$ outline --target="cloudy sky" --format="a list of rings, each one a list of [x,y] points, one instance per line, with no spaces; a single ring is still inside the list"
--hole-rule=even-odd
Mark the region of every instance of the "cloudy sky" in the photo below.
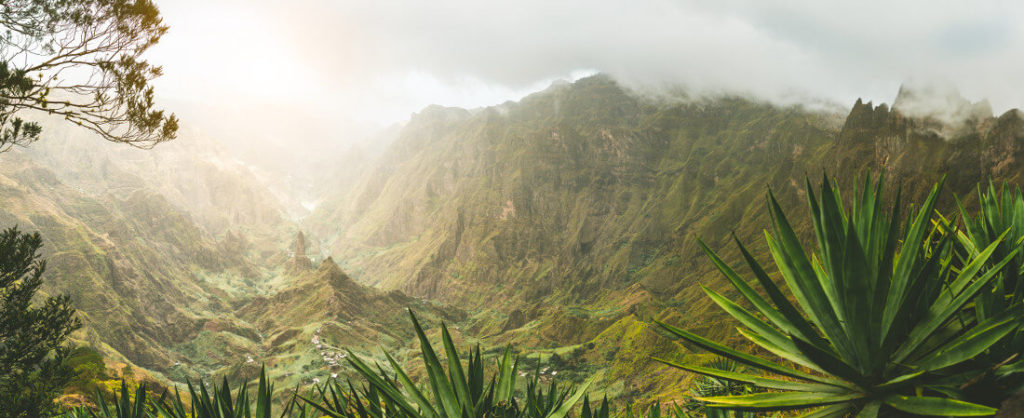
[[[902,80],[935,79],[955,82],[969,100],[990,99],[996,112],[1024,105],[1024,34],[1017,22],[1024,22],[1024,10],[1008,1],[859,1],[855,2],[727,0],[707,1],[673,0],[528,0],[506,1],[454,0],[157,0],[171,29],[149,58],[164,67],[166,74],[157,84],[159,98],[190,111],[245,115],[255,108],[272,110],[277,117],[257,120],[282,129],[300,124],[315,134],[399,122],[428,104],[476,107],[517,99],[558,79],[571,79],[602,71],[640,89],[679,84],[698,91],[746,93],[781,102],[825,100],[847,106],[858,98],[890,102]]]

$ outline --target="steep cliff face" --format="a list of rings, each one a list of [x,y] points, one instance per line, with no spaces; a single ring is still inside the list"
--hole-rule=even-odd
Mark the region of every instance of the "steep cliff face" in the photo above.
[[[367,353],[382,346],[403,347],[412,339],[406,308],[415,308],[432,326],[442,318],[460,320],[457,308],[442,316],[437,306],[408,297],[400,292],[381,292],[353,282],[330,258],[315,266],[308,253],[314,249],[285,217],[284,212],[255,176],[234,163],[222,164],[224,156],[209,149],[214,146],[185,142],[181,149],[170,149],[153,157],[138,150],[103,152],[89,151],[71,152],[54,145],[0,154],[0,229],[16,225],[24,231],[39,231],[44,238],[44,255],[49,267],[42,290],[47,294],[69,294],[85,327],[74,335],[76,342],[93,346],[113,361],[128,363],[151,372],[162,382],[228,377],[235,380],[255,377],[261,362],[273,367],[271,376],[290,385],[330,376],[319,350],[308,342],[314,334],[332,341],[338,354],[341,346]],[[57,137],[56,141],[71,149],[83,147],[70,138]]]
[[[227,372],[261,347],[260,329],[233,315],[236,309],[271,290],[266,283],[278,274],[289,255],[288,246],[295,230],[281,201],[268,188],[254,169],[234,158],[216,142],[187,129],[178,140],[152,150],[139,150],[116,144],[109,144],[60,123],[46,125],[44,139],[31,147],[0,154],[0,227],[18,226],[23,230],[42,233],[49,265],[44,291],[50,294],[69,293],[85,325],[74,338],[101,351],[108,358],[152,371],[161,379],[207,378]]]
[[[728,287],[694,242],[699,235],[729,263],[741,262],[730,235],[750,245],[756,256],[768,264],[761,231],[769,224],[763,200],[769,186],[804,237],[811,237],[806,211],[805,178],[817,183],[824,171],[848,187],[867,170],[885,171],[891,182],[903,184],[906,201],[920,200],[932,183],[947,175],[943,209],[951,209],[955,192],[970,205],[975,184],[988,176],[1013,182],[1023,181],[1020,160],[1024,122],[1017,110],[993,118],[987,103],[969,103],[947,88],[928,90],[909,85],[901,89],[894,107],[857,101],[847,115],[772,105],[736,97],[668,101],[649,99],[625,90],[611,79],[599,76],[551,88],[517,102],[471,111],[431,106],[413,118],[382,157],[353,190],[335,198],[312,214],[311,233],[327,241],[332,253],[358,281],[468,307],[477,312],[465,326],[493,344],[513,342],[525,347],[588,347],[580,355],[593,363],[618,394],[673,398],[684,375],[652,363],[649,358],[686,355],[647,326],[653,316],[719,338],[733,338],[731,323],[709,304],[698,283],[729,293]]]
[[[841,125],[838,116],[726,97],[678,102],[659,102],[631,94],[609,79],[599,76],[552,88],[514,103],[472,111],[433,106],[416,115],[376,166],[346,198],[333,200],[345,209],[327,206],[313,215],[314,232],[329,240],[329,247],[361,281],[426,297],[476,306],[515,308],[548,299],[589,304],[605,292],[623,291],[636,284],[665,297],[688,287],[676,279],[703,270],[692,236],[699,235],[712,243],[722,242],[733,229],[739,237],[756,239],[760,225],[764,225],[760,198],[769,185],[783,202],[799,207],[805,175],[816,177],[825,171],[847,184],[866,170],[885,171],[892,181],[907,185],[907,198],[916,199],[945,174],[949,190],[964,196],[986,177],[1018,181],[1023,119],[1015,109],[995,118],[986,102],[970,103],[948,88],[903,87],[893,107],[857,101]]]
[[[186,130],[175,140],[150,150],[142,150],[98,140],[83,130],[54,121],[45,126],[45,139],[20,152],[39,166],[52,172],[58,180],[85,195],[107,198],[124,199],[138,191],[159,195],[178,210],[188,215],[196,225],[215,238],[220,239],[230,231],[237,236],[245,236],[252,251],[265,253],[264,258],[274,251],[286,252],[288,243],[285,237],[293,232],[286,201],[272,192],[259,169],[233,157],[232,151],[223,147],[220,143],[193,130]]]
[[[892,110],[883,104],[875,107],[870,103],[857,102],[851,112],[831,153],[832,161],[841,177],[850,178],[846,174],[865,169],[886,172],[893,181],[904,185],[911,199],[920,198],[929,184],[946,175],[949,190],[970,200],[976,184],[989,178],[1019,184],[1023,176],[1021,156],[1024,151],[1024,119],[1018,109],[1010,110],[998,117],[992,116],[990,108],[983,102],[971,104],[958,96],[950,97],[947,93],[936,99],[927,99],[929,92],[916,94],[903,88]],[[937,103],[936,114],[926,113],[925,103]],[[916,102],[908,111],[900,107]],[[947,193],[946,204],[952,200]]]
[[[10,153],[3,156],[0,173],[0,227],[17,225],[23,230],[40,232],[44,238],[44,252],[48,265],[44,291],[49,294],[69,293],[86,327],[76,337],[104,350],[107,354],[155,370],[165,370],[176,361],[186,361],[171,348],[176,344],[194,337],[209,318],[226,309],[246,286],[239,279],[237,283],[208,280],[212,276],[238,277],[253,268],[246,258],[220,250],[216,241],[195,224],[189,215],[176,208],[159,195],[139,190],[123,198],[89,196],[61,182],[54,173],[38,165],[24,154]]]
[[[526,97],[523,101],[475,111],[432,107],[414,117],[382,160],[350,197],[348,210],[334,222],[319,221],[319,225],[336,225],[339,229],[314,231],[321,236],[336,237],[330,247],[359,280],[420,296],[475,306],[519,307],[547,299],[580,303],[594,301],[609,292],[623,291],[638,283],[663,296],[674,293],[679,275],[692,270],[693,234],[722,237],[757,204],[765,183],[777,185],[788,197],[794,189],[789,180],[804,172],[831,142],[835,131],[826,115],[770,106],[737,98],[671,103],[660,103],[633,95],[606,77],[595,77]]]

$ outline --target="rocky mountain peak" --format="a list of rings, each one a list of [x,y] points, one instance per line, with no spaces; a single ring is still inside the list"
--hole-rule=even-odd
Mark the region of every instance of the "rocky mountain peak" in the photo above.
[[[963,97],[957,87],[953,83],[935,82],[907,82],[901,86],[892,107],[907,117],[922,119],[932,119],[947,125],[961,126],[969,122],[977,122],[994,116],[991,106],[987,100],[972,102]]]
[[[412,117],[410,123],[422,121],[436,121],[442,123],[449,123],[463,120],[471,116],[471,113],[465,109],[457,107],[449,107],[433,104],[426,107]]]
[[[318,270],[323,273],[337,274],[344,275],[343,271],[333,259],[333,257],[328,257],[319,264]]]
[[[294,252],[295,256],[300,256],[305,257],[307,252],[306,249],[306,243],[304,235],[301,231],[297,234],[294,248]]]
[[[306,254],[306,242],[304,234],[300,231],[296,236],[294,247],[294,251],[291,259],[287,262],[285,270],[287,274],[295,274],[310,270],[312,269],[312,262]]]

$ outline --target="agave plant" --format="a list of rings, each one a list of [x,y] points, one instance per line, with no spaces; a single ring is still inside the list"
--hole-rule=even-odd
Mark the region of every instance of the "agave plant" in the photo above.
[[[60,415],[65,418],[144,418],[157,417],[156,412],[147,399],[146,384],[138,385],[134,398],[129,390],[129,386],[122,379],[120,387],[120,397],[115,392],[112,404],[108,404],[102,393],[97,390],[97,396],[99,407],[98,412],[84,407],[77,407]],[[163,401],[163,395],[158,401]]]
[[[877,416],[882,411],[900,411],[926,415],[966,416],[995,414],[995,408],[958,399],[957,387],[967,382],[962,372],[951,379],[948,372],[991,347],[1018,327],[1013,318],[997,317],[966,325],[954,320],[959,312],[997,277],[998,273],[1021,249],[1014,245],[1002,259],[991,259],[1006,234],[1001,232],[992,243],[959,262],[954,255],[951,235],[937,232],[951,227],[946,223],[933,226],[931,217],[943,183],[935,184],[923,205],[901,227],[898,189],[890,211],[883,206],[883,177],[875,183],[866,174],[862,191],[855,188],[852,205],[847,211],[836,185],[825,178],[816,197],[808,180],[807,193],[817,246],[812,252],[805,249],[770,190],[767,197],[772,231],[764,234],[772,259],[796,303],[792,302],[741,243],[735,242],[768,300],[756,291],[737,272],[700,241],[700,245],[736,290],[754,308],[752,312],[713,290],[704,288],[712,300],[742,324],[740,335],[781,358],[781,362],[746,354],[671,325],[659,323],[668,332],[702,348],[769,374],[763,375],[734,372],[661,360],[669,365],[708,376],[747,383],[772,391],[747,395],[702,397],[709,408],[764,410],[809,409],[807,416]]]
[[[739,418],[754,417],[753,413],[747,412],[705,408],[705,403],[696,399],[720,396],[729,396],[751,394],[759,391],[753,385],[737,381],[706,375],[702,375],[695,380],[689,390],[695,399],[685,405],[687,411],[697,416],[705,416],[711,418]],[[737,362],[724,358],[718,358],[701,365],[701,367],[736,373],[746,372],[745,367]]]
[[[319,411],[331,417],[382,417],[387,416],[455,418],[492,416],[501,417],[532,417],[563,418],[584,394],[589,382],[577,390],[558,390],[554,383],[547,392],[541,388],[536,378],[527,387],[527,399],[521,409],[514,396],[519,359],[513,359],[510,349],[506,349],[497,366],[497,371],[485,386],[484,363],[478,346],[470,353],[468,365],[464,368],[446,325],[442,323],[442,341],[447,364],[447,371],[432,346],[415,315],[409,310],[410,316],[420,343],[421,352],[429,384],[429,391],[419,388],[390,354],[384,353],[396,377],[392,378],[379,366],[374,370],[350,351],[347,360],[367,382],[368,388],[359,393],[350,383],[347,390],[335,381],[320,391],[323,402],[316,402],[306,397],[299,396]]]
[[[115,395],[112,403],[107,403],[101,392],[97,392],[99,409],[95,411],[82,407],[76,408],[65,413],[62,417],[71,418],[248,418],[306,417],[306,409],[299,405],[295,396],[285,405],[280,415],[272,414],[272,401],[274,390],[266,374],[265,369],[261,369],[260,377],[256,393],[256,401],[254,405],[250,402],[247,383],[243,383],[234,397],[226,378],[219,387],[214,386],[211,391],[201,382],[196,386],[189,382],[188,386],[190,398],[187,403],[178,392],[171,399],[166,391],[157,399],[148,399],[145,384],[138,385],[134,399],[129,391],[129,385],[121,382],[120,396]]]
[[[996,243],[1001,232],[1007,232],[1005,239],[997,243],[993,258],[1006,258],[1024,238],[1024,198],[1019,187],[1012,190],[1004,184],[997,190],[991,180],[986,191],[978,187],[979,211],[977,216],[973,216],[957,201],[965,228],[956,234],[961,250],[971,256],[976,256],[980,250]],[[975,366],[989,370],[981,379],[977,379],[964,390],[976,397],[991,398],[989,402],[996,402],[1024,388],[1024,359],[1019,358],[1024,351],[1024,327],[1019,327],[986,352],[974,359]],[[1017,252],[1012,261],[1004,266],[989,287],[980,291],[961,320],[967,322],[984,322],[997,318],[1017,316],[1017,324],[1024,324],[1024,252]]]
[[[330,380],[323,385],[314,387],[314,392],[318,392],[320,402],[311,400],[307,397],[301,397],[318,410],[332,417],[340,416],[356,418],[362,418],[402,416],[408,416],[395,403],[386,398],[382,398],[374,385],[364,385],[358,391],[351,381],[347,381],[347,386],[336,380]],[[392,379],[382,370],[379,377],[387,381]],[[398,386],[392,381],[391,385]]]
[[[701,417],[706,416],[701,412],[690,411],[685,408],[674,403],[663,411],[661,403],[653,403],[644,411],[642,410],[638,413],[634,412],[633,408],[628,406],[622,413],[615,415],[610,406],[606,396],[597,409],[591,409],[589,398],[585,395],[580,415],[580,418],[608,418],[611,416],[616,416],[624,418],[680,418]]]
[[[585,395],[582,403],[582,407],[580,417],[583,418],[609,418],[610,408],[607,396],[604,397],[600,405],[597,409],[592,409],[589,395]]]
[[[179,393],[176,394],[172,402],[155,402],[155,408],[162,418],[268,418],[291,416],[293,412],[298,412],[305,416],[304,412],[298,405],[294,396],[278,416],[273,414],[272,402],[274,391],[273,385],[269,380],[264,366],[261,370],[256,393],[255,405],[250,401],[247,381],[243,383],[233,398],[231,389],[225,377],[220,387],[214,385],[211,393],[203,382],[198,383],[198,388],[189,381],[188,386],[191,402],[187,409]]]
[[[519,416],[527,418],[559,418],[567,416],[569,412],[585,393],[590,382],[585,383],[582,388],[575,390],[570,386],[560,388],[557,382],[552,380],[546,389],[539,382],[539,371],[538,369],[527,383],[526,396],[521,413],[517,415],[508,413],[504,416]]]

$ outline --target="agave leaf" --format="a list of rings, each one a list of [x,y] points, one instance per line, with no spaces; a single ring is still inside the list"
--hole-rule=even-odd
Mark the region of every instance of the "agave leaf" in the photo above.
[[[669,366],[708,376],[729,380],[753,384],[759,387],[770,389],[793,391],[834,393],[842,393],[847,392],[850,390],[830,385],[781,380],[766,378],[743,373],[736,372],[707,367],[682,364],[666,360],[657,358],[653,359]]]
[[[881,405],[881,401],[873,401],[866,404],[860,411],[855,418],[877,418]]]
[[[261,366],[261,369],[257,392],[257,399],[255,413],[256,417],[261,418],[269,418],[271,410],[272,385],[268,380],[266,374],[265,366]]]
[[[348,417],[337,412],[331,410],[300,394],[296,395],[301,399],[306,402],[307,405],[311,405],[322,413],[331,418],[348,418]]]
[[[426,367],[433,391],[443,414],[451,418],[457,418],[461,416],[461,408],[457,397],[439,360],[416,317],[410,309],[409,312],[410,316],[414,325],[415,330],[419,339],[424,363]]]
[[[426,396],[419,389],[400,366],[389,353],[385,352],[386,357],[396,374],[399,381],[402,385],[406,392],[410,394],[415,402],[419,405],[422,416],[427,417],[434,417],[440,415],[433,407]]]
[[[819,418],[842,417],[846,417],[851,409],[849,405],[840,403],[817,408],[797,416],[800,418]]]
[[[596,377],[591,377],[580,386],[571,397],[568,398],[563,401],[560,407],[546,415],[546,418],[563,418],[567,416],[575,404],[585,395],[586,391],[593,382]],[[554,393],[554,390],[550,391]]]
[[[803,341],[795,342],[789,337],[771,327],[731,301],[709,289],[702,287],[705,291],[715,302],[736,319],[753,330],[756,336],[751,335],[747,332],[740,330],[742,334],[753,342],[774,353],[786,359],[805,366],[850,379],[856,379],[858,373],[839,359],[831,351],[823,351],[814,346]],[[807,356],[811,352],[818,360],[816,361]]]
[[[893,387],[900,386],[912,380],[925,374],[925,371],[918,371],[911,373],[905,374],[889,380],[875,387],[876,390],[885,390]]]
[[[609,403],[607,397],[608,396],[604,396],[602,402],[602,404],[599,410],[597,417],[600,418],[606,418],[609,416],[610,410]]]
[[[764,270],[734,234],[733,238],[745,260],[759,282],[774,304],[787,321],[796,330],[790,331],[780,325],[779,328],[823,349],[828,348],[828,342],[823,339],[812,326],[798,311],[781,291]]]
[[[995,319],[973,327],[968,334],[957,338],[953,343],[944,346],[918,361],[912,365],[925,371],[931,371],[957,364],[975,357],[983,352],[1020,326],[1012,316],[1001,320]]]
[[[864,380],[864,375],[849,364],[841,359],[837,358],[829,352],[823,351],[812,345],[806,343],[800,340],[794,340],[797,349],[807,358],[829,374],[842,378],[859,386],[864,386],[868,383]]]
[[[989,416],[998,412],[995,408],[947,398],[919,396],[903,396],[896,395],[885,398],[884,402],[895,409],[920,415],[945,416]]]
[[[900,239],[900,218],[902,187],[897,186],[892,208],[888,216],[889,223],[884,245],[880,250],[882,254],[871,258],[872,260],[880,259],[875,280],[872,296],[872,308],[870,318],[870,330],[883,330],[883,324],[887,300],[895,272],[894,268],[897,256],[897,246]],[[880,332],[876,338],[876,345],[873,349],[884,351],[886,342],[884,338],[888,332]],[[880,195],[884,175],[880,175],[876,193]],[[876,359],[876,361],[882,361],[882,359]],[[873,367],[878,367],[877,363]]]
[[[780,311],[775,309],[752,288],[729,266],[722,260],[701,240],[697,238],[697,243],[714,264],[733,285],[756,309],[773,323],[777,327],[789,333],[794,334],[802,332],[788,320]]]
[[[735,303],[710,289],[701,285],[701,287],[710,298],[724,310],[741,323],[752,329],[757,334],[781,349],[792,352],[796,351],[796,346],[789,337],[753,315]]]
[[[446,325],[442,322],[441,326],[443,347],[448,363],[448,374],[455,390],[455,393],[461,405],[472,405],[473,402],[470,393],[469,385],[461,363],[457,349],[455,347]]]
[[[918,324],[927,312],[928,304],[934,301],[942,285],[947,282],[954,265],[951,259],[952,247],[951,239],[947,236],[941,240],[937,247],[932,250],[932,255],[921,265],[915,268],[907,293],[916,296],[903,301],[898,310],[897,317],[904,319],[895,323],[889,329],[889,333],[881,342],[879,350],[885,353],[893,353],[898,349],[899,345],[905,343],[907,334],[910,332],[910,328]],[[889,360],[887,355],[885,361]]]
[[[816,274],[819,285],[828,301],[839,325],[847,324],[849,320],[845,315],[847,311],[844,300],[841,296],[844,292],[840,287],[844,281],[835,279],[841,277],[839,270],[843,263],[844,243],[849,235],[844,232],[848,227],[844,214],[840,209],[840,202],[835,191],[831,186],[830,181],[823,175],[820,207],[814,200],[812,189],[808,186],[808,198],[811,202],[811,212],[818,238],[822,265],[824,274]],[[810,187],[809,179],[805,180]],[[799,252],[804,252],[801,246]]]
[[[835,267],[841,275],[829,281],[841,283],[841,298],[846,311],[842,317],[847,321],[844,325],[848,338],[851,342],[852,352],[856,361],[855,366],[861,374],[869,374],[870,367],[874,361],[870,354],[870,348],[876,345],[876,338],[869,328],[871,321],[872,302],[871,297],[874,291],[874,283],[868,278],[873,274],[869,270],[869,263],[854,229],[854,222],[847,223],[846,240],[841,257],[841,266]]]
[[[155,405],[157,412],[164,418],[174,418],[187,416],[184,404],[181,398],[180,393],[176,386],[174,399],[165,403],[159,403]]]
[[[941,299],[936,301],[929,310],[927,318],[918,323],[911,331],[906,341],[892,358],[894,362],[901,362],[912,353],[943,324],[954,314],[958,311],[986,285],[990,282],[1009,261],[1021,250],[1019,246],[1006,257],[989,270],[981,277],[972,283],[951,301],[944,303]]]
[[[147,415],[146,406],[146,385],[142,383],[139,387],[136,393],[135,403],[133,407],[133,417],[144,417]]]
[[[963,231],[957,231],[956,237],[961,245],[967,252],[968,254],[973,256],[977,254],[978,250],[975,244],[976,239],[972,239],[971,237],[979,237],[979,235],[982,232],[976,224],[972,222],[972,218],[962,204],[959,198],[955,197],[954,196],[956,205],[963,221],[964,229]],[[979,188],[979,195],[981,193]]]
[[[883,309],[883,313],[878,334],[882,339],[889,334],[889,330],[902,307],[907,296],[907,290],[910,283],[910,278],[919,252],[923,251],[923,240],[927,224],[933,211],[945,179],[944,176],[941,181],[933,186],[925,202],[918,211],[916,217],[910,225],[897,261]]]
[[[418,415],[416,409],[406,402],[405,397],[394,387],[380,377],[367,365],[349,350],[346,358],[351,365],[365,378],[370,385],[380,391],[398,407],[405,412],[415,416]]]
[[[863,398],[865,395],[861,393],[845,393],[841,394],[833,393],[805,392],[766,392],[744,395],[739,395],[712,397],[696,397],[699,401],[711,403],[710,407],[721,407],[751,409],[797,409],[810,408],[834,404],[844,403],[854,400]]]
[[[962,270],[955,280],[949,285],[950,291],[945,296],[947,301],[964,290],[982,268],[1003,241],[1009,232],[1008,228],[986,248],[982,251],[966,266]]]
[[[800,365],[824,374],[828,373],[817,364],[810,360],[801,352],[795,348],[791,351],[776,345],[767,340],[760,335],[754,332],[741,327],[737,327],[738,332],[747,339],[779,357],[783,359]]]
[[[511,350],[511,346],[505,348],[505,350],[501,360],[498,365],[498,375],[497,379],[495,401],[499,402],[512,400],[518,365],[518,359],[513,360]]]
[[[654,321],[660,326],[667,331],[694,344],[714,353],[757,368],[773,372],[782,375],[809,381],[827,384],[841,387],[845,387],[845,383],[831,378],[816,376],[768,361],[761,358],[737,351],[684,330],[658,321]]]
[[[778,237],[778,242],[771,234],[765,233],[766,240],[773,258],[783,277],[807,315],[817,324],[819,329],[825,333],[841,358],[848,359],[852,357],[850,345],[830,298],[827,294],[828,290],[822,288],[819,278],[792,228],[771,192],[769,192],[769,207],[775,233]]]

